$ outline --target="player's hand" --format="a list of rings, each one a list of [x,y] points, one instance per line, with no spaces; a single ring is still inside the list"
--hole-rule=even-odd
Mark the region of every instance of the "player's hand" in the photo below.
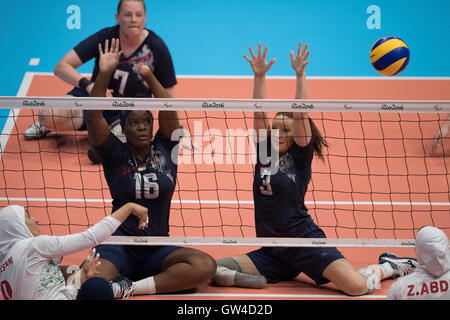
[[[252,49],[252,47],[249,47],[249,49],[252,59],[248,58],[244,53],[243,57],[249,62],[251,66],[255,76],[262,76],[266,74],[276,60],[274,57],[269,63],[266,62],[266,58],[268,49],[267,45],[265,46],[264,51],[261,55],[261,43],[259,43],[258,48],[258,54],[256,57]]]
[[[98,272],[97,268],[100,264],[100,255],[96,253],[95,248],[93,248],[89,253],[86,259],[81,268],[81,277],[80,279],[82,284],[87,280],[98,275],[99,275],[99,270]]]
[[[297,55],[298,56],[294,56],[294,53],[291,49],[290,53],[291,59],[291,63],[292,67],[296,73],[297,76],[300,76],[304,75],[305,69],[309,62],[308,63],[307,59],[309,55],[308,44],[305,45],[302,52],[302,43],[300,42],[298,46]]]
[[[100,71],[105,72],[111,72],[116,69],[119,64],[120,57],[122,52],[119,48],[119,39],[111,39],[111,46],[109,46],[109,39],[106,39],[104,47],[104,51],[100,42],[98,46],[99,48],[99,67]]]
[[[148,65],[145,65],[145,64],[141,66],[139,70],[139,74],[144,77],[146,77],[151,74],[152,74],[152,72]]]
[[[147,208],[135,203],[131,203],[132,207],[131,208],[131,213],[138,217],[140,219],[138,227],[141,230],[145,230],[143,229],[148,228],[149,221],[148,216],[148,210]]]
[[[433,137],[432,146],[431,145],[430,155],[434,155],[438,147],[441,147],[443,140],[447,135],[449,131],[449,126],[444,125],[436,131]]]

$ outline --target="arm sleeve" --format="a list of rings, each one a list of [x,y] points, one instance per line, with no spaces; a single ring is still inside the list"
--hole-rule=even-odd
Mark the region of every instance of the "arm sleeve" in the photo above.
[[[34,249],[42,256],[48,258],[56,258],[75,253],[82,250],[96,246],[110,237],[113,232],[120,226],[120,221],[119,221],[111,216],[108,216],[90,228],[83,232],[64,236],[39,236],[34,239]]]
[[[171,55],[165,43],[164,43],[162,39],[158,43],[157,47],[159,54],[159,60],[156,66],[154,73],[155,76],[164,88],[169,88],[177,84],[174,67]]]
[[[289,152],[295,160],[296,164],[301,167],[307,167],[311,165],[313,158],[314,147],[314,143],[312,139],[311,139],[308,145],[302,147],[298,145],[294,141],[292,146],[289,151]]]
[[[98,146],[94,146],[94,147],[103,163],[118,157],[121,153],[124,147],[122,142],[112,133],[110,133],[108,137],[104,143]]]
[[[169,138],[168,138],[162,133],[160,129],[159,128],[155,136],[154,141],[155,142],[159,143],[164,146],[166,152],[167,152],[170,154],[172,150],[179,142],[179,140],[174,141]]]

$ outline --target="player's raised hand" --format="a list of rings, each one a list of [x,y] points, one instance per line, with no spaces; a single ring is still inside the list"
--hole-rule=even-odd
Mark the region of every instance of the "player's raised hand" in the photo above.
[[[291,49],[290,53],[291,59],[291,63],[292,67],[296,73],[296,75],[300,76],[304,74],[306,66],[307,66],[309,62],[308,63],[307,59],[309,55],[308,44],[305,45],[302,52],[302,42],[300,42],[298,46],[297,55],[296,57]]]
[[[436,152],[438,148],[442,146],[443,141],[445,141],[445,137],[448,135],[450,128],[450,123],[447,119],[447,123],[443,125],[437,130],[433,136],[432,144],[431,147],[430,151],[430,155],[434,156],[438,152]]]
[[[149,220],[148,217],[148,210],[147,208],[135,203],[132,203],[132,206],[131,213],[136,216],[140,219],[138,227],[141,231],[142,230],[148,227]]]
[[[99,48],[99,65],[100,71],[105,72],[111,72],[116,69],[119,64],[120,57],[122,53],[122,50],[120,50],[119,39],[112,38],[111,42],[111,46],[109,46],[109,39],[106,39],[103,50],[101,42],[98,46]]]
[[[261,43],[259,43],[258,48],[258,54],[256,57],[251,46],[250,45],[249,49],[252,59],[248,58],[244,53],[243,57],[249,62],[251,66],[255,76],[262,76],[266,74],[276,60],[274,57],[270,62],[266,63],[266,58],[268,49],[267,45],[265,46],[263,54],[262,52],[262,48]]]

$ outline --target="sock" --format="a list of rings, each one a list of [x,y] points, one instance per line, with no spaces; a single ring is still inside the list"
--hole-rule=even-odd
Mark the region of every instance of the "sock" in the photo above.
[[[150,277],[143,279],[133,283],[135,286],[134,295],[144,295],[155,294],[156,292],[154,277]]]
[[[231,257],[227,257],[217,260],[217,264],[218,266],[222,266],[231,270],[235,270],[240,272],[241,270],[240,264],[234,259]]]
[[[364,267],[358,270],[359,273],[365,278],[368,291],[367,293],[369,294],[373,293],[375,289],[379,289],[380,288],[380,284],[381,278],[380,280],[378,272],[376,272],[375,268],[378,268],[380,271],[379,265],[370,265],[372,266]]]
[[[267,283],[267,281],[265,277],[261,275],[253,275],[247,274],[240,272],[236,272],[235,279],[235,286],[247,288],[261,289],[265,287]]]
[[[236,270],[231,270],[225,267],[218,265],[217,268],[216,273],[212,280],[213,280],[213,282],[217,284],[217,285],[229,287],[234,286],[234,282],[235,276],[237,272]]]
[[[228,287],[234,286],[248,288],[260,289],[265,287],[267,282],[265,277],[261,275],[252,275],[243,273],[235,270],[231,270],[218,264],[216,274],[212,279],[215,284]]]
[[[382,272],[382,280],[389,278],[393,278],[392,277],[396,271],[396,270],[392,268],[391,264],[389,262],[385,262],[382,264],[377,265],[379,266]]]

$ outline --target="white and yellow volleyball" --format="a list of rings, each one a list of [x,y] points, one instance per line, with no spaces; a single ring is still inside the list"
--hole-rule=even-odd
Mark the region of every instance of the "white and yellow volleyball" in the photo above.
[[[409,62],[409,49],[405,42],[399,38],[394,36],[387,36],[381,38],[375,42],[371,49],[370,56],[371,63],[375,70],[381,74],[387,76],[393,76],[399,74],[405,69]]]

